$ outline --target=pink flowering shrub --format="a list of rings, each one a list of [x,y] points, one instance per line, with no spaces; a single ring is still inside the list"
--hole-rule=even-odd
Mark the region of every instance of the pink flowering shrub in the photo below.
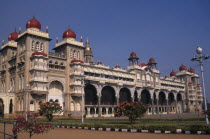
[[[210,109],[209,109],[205,111],[204,110],[203,114],[208,115],[209,120],[210,118]]]
[[[147,105],[146,107],[143,103],[139,102],[135,102],[127,103],[129,102],[124,102],[120,104],[115,108],[115,112],[114,113],[115,117],[119,117],[124,116],[128,117],[131,124],[135,123],[135,122],[137,118],[140,118],[146,113],[147,109]]]
[[[48,102],[40,104],[40,107],[39,114],[44,116],[50,121],[52,121],[53,117],[53,114],[57,114],[55,113],[60,114],[62,112],[62,108],[59,103],[54,101],[49,101],[51,102]]]
[[[27,113],[28,121],[23,117],[20,117],[13,119],[16,120],[16,124],[14,128],[12,130],[14,134],[21,132],[27,132],[29,135],[29,139],[31,139],[34,134],[42,134],[47,132],[51,130],[52,128],[53,130],[53,126],[51,124],[47,124],[41,123],[36,121],[36,119],[38,116],[38,114],[36,113],[29,112]]]

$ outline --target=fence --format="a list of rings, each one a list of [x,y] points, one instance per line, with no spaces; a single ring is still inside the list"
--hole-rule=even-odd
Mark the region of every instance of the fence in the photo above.
[[[4,138],[2,139],[17,139],[17,137],[18,139],[17,134],[12,134],[6,133],[6,125],[11,124],[12,124],[12,127],[15,127],[15,123],[7,122],[0,122],[1,123],[3,124],[3,132],[0,131],[0,134],[4,134],[3,135]]]

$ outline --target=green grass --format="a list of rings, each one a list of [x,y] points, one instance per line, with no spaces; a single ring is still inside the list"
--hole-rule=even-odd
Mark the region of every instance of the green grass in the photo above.
[[[141,119],[137,119],[135,123],[135,125],[174,125],[178,126],[187,125],[201,125],[205,124],[205,122],[204,118],[191,118],[181,119],[183,118],[177,119],[155,119],[143,118]],[[85,118],[84,121],[85,124],[113,124],[118,125],[118,124],[122,125],[123,124],[128,125],[129,123],[128,119],[117,118],[105,119],[100,119],[96,118],[96,119],[89,118]],[[63,118],[54,118],[52,121],[52,123],[68,124],[75,123],[81,123],[81,119]],[[44,118],[39,118],[38,121],[47,122],[49,121],[47,119],[43,117]],[[0,119],[0,121],[14,121],[11,119]]]
[[[160,124],[169,125],[175,125],[179,126],[184,125],[200,125],[205,124],[205,123],[204,119],[196,118],[191,118],[187,119],[140,119],[136,120],[135,124],[138,125],[162,125]],[[113,118],[111,119],[84,119],[84,123],[89,124],[121,124],[119,125],[125,124],[129,124],[129,121],[127,119],[123,119]],[[71,123],[81,123],[81,119],[70,119],[66,118],[60,119],[62,118],[56,118],[58,119],[53,119],[52,123],[70,124]],[[47,122],[47,120],[45,119],[39,119],[39,121]]]

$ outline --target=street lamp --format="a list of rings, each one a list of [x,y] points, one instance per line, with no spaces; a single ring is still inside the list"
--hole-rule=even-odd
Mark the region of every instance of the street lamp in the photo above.
[[[81,86],[82,100],[82,120],[81,118],[83,124],[84,122],[84,105],[85,107],[84,100],[84,76],[81,72],[80,78],[81,76],[81,84],[82,88]]]
[[[26,87],[26,112],[25,110],[26,114],[26,122],[28,119],[27,115],[28,109],[28,100],[29,88],[29,84],[27,84]]]
[[[204,110],[207,111],[207,105],[206,96],[205,89],[204,76],[203,61],[204,60],[210,59],[209,58],[209,56],[204,54],[202,54],[202,50],[203,51],[201,47],[199,45],[196,50],[197,55],[196,55],[190,60],[194,61],[198,61],[200,65],[201,72],[202,78],[202,82],[203,94],[204,106]],[[206,114],[205,116],[206,124],[209,124],[208,115]]]

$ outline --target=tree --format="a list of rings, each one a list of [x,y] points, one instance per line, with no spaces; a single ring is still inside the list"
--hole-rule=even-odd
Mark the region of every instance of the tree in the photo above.
[[[60,114],[62,112],[62,108],[59,103],[54,101],[49,101],[51,102],[41,103],[40,106],[39,114],[44,116],[50,121],[52,121],[53,117],[53,114]]]
[[[115,108],[115,112],[114,113],[115,117],[119,117],[124,116],[128,117],[131,124],[135,123],[135,122],[137,118],[140,118],[146,113],[147,109],[147,105],[146,107],[143,103],[139,102],[135,102],[127,103],[129,102],[124,102],[120,104]]]
[[[13,119],[16,120],[16,124],[13,128],[12,130],[14,134],[16,134],[20,132],[27,132],[29,135],[29,139],[31,139],[34,134],[42,134],[47,132],[51,130],[52,128],[53,130],[53,126],[51,124],[47,124],[41,123],[37,121],[36,120],[37,116],[38,118],[38,114],[36,113],[29,112],[27,113],[28,121],[23,117],[20,117]]]
[[[209,109],[205,111],[204,110],[203,114],[208,115],[209,120],[210,118],[210,109]]]

